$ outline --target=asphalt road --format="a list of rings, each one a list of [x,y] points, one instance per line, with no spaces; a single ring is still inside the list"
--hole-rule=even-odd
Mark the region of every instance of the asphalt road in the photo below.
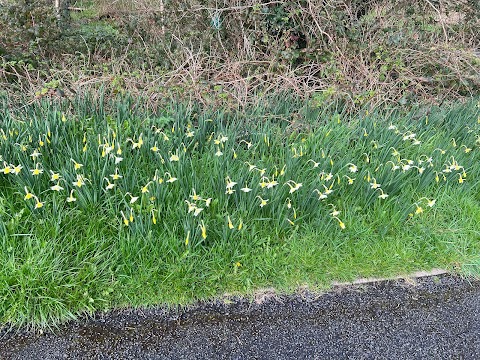
[[[316,294],[305,291],[289,296],[275,296],[269,293],[259,294],[255,300],[237,299],[232,303],[224,301],[198,305],[189,309],[170,311],[159,309],[140,311],[124,311],[100,315],[94,319],[70,323],[53,333],[38,334],[0,331],[0,359],[238,359],[480,359],[480,282],[465,280],[448,274],[409,281],[400,280],[352,286],[340,286],[327,293]]]

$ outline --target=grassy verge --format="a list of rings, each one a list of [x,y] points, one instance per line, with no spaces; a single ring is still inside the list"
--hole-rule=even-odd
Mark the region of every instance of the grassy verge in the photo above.
[[[108,112],[102,105],[80,97],[69,104],[32,104],[15,113],[4,106],[0,116],[0,322],[43,326],[75,317],[79,313],[121,307],[160,304],[185,304],[227,292],[247,294],[268,285],[288,292],[302,285],[325,287],[333,280],[346,280],[361,276],[385,276],[434,267],[457,268],[468,264],[473,272],[480,259],[479,229],[480,113],[477,102],[434,110],[427,116],[396,111],[347,115],[330,108],[322,110],[285,101],[275,102],[239,113],[220,109],[208,111],[175,103],[157,115],[140,111],[129,99],[118,100]]]

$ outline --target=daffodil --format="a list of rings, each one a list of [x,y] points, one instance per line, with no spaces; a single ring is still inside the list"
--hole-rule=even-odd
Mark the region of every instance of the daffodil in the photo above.
[[[128,138],[127,141],[132,143],[132,149],[136,149],[136,148],[140,149],[142,147],[143,143],[142,135],[141,133],[137,142],[135,142],[132,138]]]
[[[59,185],[59,183],[56,184],[50,187],[51,190],[59,192],[65,189]]]
[[[158,146],[157,148],[157,144],[156,142],[154,146],[149,149],[154,152],[158,152],[159,150]]]
[[[238,182],[233,182],[228,175],[226,178],[226,189],[229,190],[227,189],[232,189],[237,183]]]
[[[333,174],[331,173],[330,173],[326,175],[324,179],[326,180],[324,181],[329,181],[333,178]]]
[[[203,208],[196,207],[194,211],[194,214],[193,214],[196,218],[203,210]]]
[[[125,195],[126,197],[126,195],[130,196],[130,200],[129,203],[132,204],[136,202],[139,198],[138,196],[134,196],[129,192],[128,191]]]
[[[85,180],[82,175],[77,174],[79,175],[77,175],[77,179],[74,183],[73,181],[73,186],[80,188],[85,185]]]
[[[175,177],[171,177],[173,176],[168,172],[167,171],[164,175],[165,177],[168,173],[169,177],[169,179],[165,181],[168,183],[172,183],[176,181],[177,180],[179,180]]]
[[[39,209],[43,207],[45,203],[40,201],[39,200],[36,196],[35,198],[36,202],[35,207],[35,209]]]
[[[252,143],[245,140],[241,140],[240,143],[245,143],[247,145],[247,149],[250,149],[253,145]]]
[[[155,226],[157,223],[157,219],[155,215],[155,209],[152,209],[151,213],[152,217],[152,222]]]
[[[416,206],[415,214],[419,214],[423,213],[423,208],[417,205]]]
[[[73,195],[74,190],[72,189],[69,196],[66,201],[70,203],[71,202],[75,202],[77,200]]]
[[[20,173],[23,168],[23,166],[21,165],[10,165],[12,172],[16,175],[20,174]]]
[[[59,173],[56,173],[51,170],[50,169],[51,176],[50,181],[54,182],[60,180],[61,176]]]
[[[0,172],[3,172],[4,174],[8,174],[12,172],[12,171],[13,170],[9,164],[8,166],[5,162],[4,164],[4,168],[2,169],[0,169]]]
[[[189,200],[185,200],[186,204],[187,202],[188,208],[188,213],[190,213],[194,211],[195,211],[196,207],[196,204],[188,201]]]
[[[435,205],[436,201],[437,200],[433,199],[431,200],[427,200],[427,206],[432,207]]]
[[[223,152],[218,148],[215,154],[215,156],[219,157],[223,155]]]
[[[285,183],[285,184],[289,186],[290,190],[289,189],[289,193],[293,193],[302,187],[302,183],[296,183],[295,181],[291,180],[290,180]]]
[[[149,191],[148,187],[151,183],[152,182],[148,182],[146,185],[141,188],[141,192],[142,194],[149,193]]]
[[[172,154],[171,152],[170,161],[173,162],[177,162],[179,161],[178,150],[178,148],[175,154]]]
[[[273,177],[272,180],[268,182],[267,187],[266,185],[267,189],[270,189],[277,185],[278,185],[278,181],[276,181]]]
[[[209,207],[212,200],[212,198],[208,198],[206,199],[205,200],[205,206],[208,207]]]
[[[34,161],[40,156],[42,155],[39,151],[38,153],[38,149],[35,149],[33,153],[29,155],[31,156]]]
[[[350,172],[355,173],[358,171],[358,167],[354,164],[352,164],[350,163],[348,168]]]
[[[190,237],[190,231],[188,231],[187,234],[185,241],[185,246],[188,246]]]
[[[270,199],[263,199],[263,198],[259,196],[255,197],[257,198],[261,201],[260,203],[260,207],[262,208],[267,205],[267,204],[269,200]]]
[[[245,185],[246,186],[240,189],[240,190],[245,193],[247,193],[251,191],[252,191],[252,189]]]
[[[234,229],[233,223],[232,222],[230,218],[230,216],[227,216],[228,225],[229,229]]]
[[[114,174],[111,174],[110,176],[114,181],[119,179],[123,177],[119,174],[119,172],[118,168],[116,168]]]
[[[107,183],[106,190],[110,190],[114,188],[115,187],[115,183],[110,183],[109,179],[106,177],[103,179],[107,181]]]
[[[313,164],[313,168],[315,168],[319,167],[320,163],[319,162],[315,162],[313,159],[309,159],[307,162],[307,163],[312,162]]]
[[[237,229],[238,230],[240,231],[242,229],[243,225],[243,221],[241,218],[238,226]]]
[[[39,164],[37,163],[35,168],[30,170],[33,176],[37,176],[43,173],[43,169],[39,167]]]
[[[331,194],[334,190],[330,189],[332,188],[328,188],[323,184],[321,185],[324,187],[325,191],[325,195],[327,195]]]
[[[247,162],[245,162],[246,166],[247,164],[249,168],[249,171],[252,171],[258,169],[256,166]]]
[[[79,163],[72,159],[70,159],[74,164],[74,169],[77,170],[81,169],[83,166],[83,164]]]
[[[259,184],[260,187],[263,188],[267,187],[268,183],[269,182],[265,181],[265,179],[268,180],[268,178],[264,177],[262,177],[261,182]]]
[[[24,187],[25,193],[24,200],[28,200],[34,197],[34,195],[30,192],[29,191],[27,187],[26,186]]]
[[[371,184],[370,182],[371,188],[372,189],[377,189],[381,187],[381,184],[378,184],[375,178],[373,178],[373,182]]]
[[[463,178],[462,174],[458,174],[459,176],[458,182],[461,184],[465,181],[464,176]]]
[[[121,215],[123,220],[123,222],[125,226],[129,226],[129,220],[128,220],[123,212],[124,211],[121,211]]]
[[[377,197],[381,199],[386,199],[389,195],[386,193],[380,188],[377,189],[382,193]]]
[[[203,199],[198,195],[196,193],[195,189],[192,189],[193,195],[190,195],[190,198],[194,201],[198,201]]]
[[[202,237],[204,239],[206,239],[207,235],[206,230],[207,230],[205,225],[203,221],[203,219],[199,225],[200,229],[201,227]]]
[[[345,175],[343,176],[347,178],[347,182],[350,186],[351,185],[354,183],[355,179],[356,178],[350,178],[349,176]]]
[[[319,196],[319,200],[323,200],[327,198],[328,196],[328,195],[324,193],[317,189],[314,189],[313,192],[316,192]]]
[[[342,230],[346,228],[346,227],[343,221],[341,221],[338,217],[334,216],[333,218],[337,220],[339,224],[339,226]]]

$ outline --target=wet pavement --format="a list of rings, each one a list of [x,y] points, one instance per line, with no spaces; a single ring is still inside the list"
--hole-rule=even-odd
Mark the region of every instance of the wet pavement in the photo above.
[[[38,334],[0,331],[0,359],[255,359],[480,359],[480,281],[470,281],[448,274],[433,277],[334,287],[331,291],[321,294],[304,291],[288,296],[277,296],[267,291],[249,300],[227,298],[181,310],[152,309],[140,311],[129,310],[100,315],[93,319],[69,323],[52,333]]]

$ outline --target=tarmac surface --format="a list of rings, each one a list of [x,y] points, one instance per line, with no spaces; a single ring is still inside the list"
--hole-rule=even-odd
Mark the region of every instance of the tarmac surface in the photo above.
[[[331,291],[321,294],[303,290],[294,295],[275,295],[273,291],[260,293],[253,299],[225,298],[209,303],[201,303],[187,309],[175,310],[158,309],[117,311],[98,315],[94,318],[69,323],[54,332],[36,333],[0,330],[0,359],[224,359],[480,359],[480,281],[463,279],[452,275],[439,276],[334,287]]]

